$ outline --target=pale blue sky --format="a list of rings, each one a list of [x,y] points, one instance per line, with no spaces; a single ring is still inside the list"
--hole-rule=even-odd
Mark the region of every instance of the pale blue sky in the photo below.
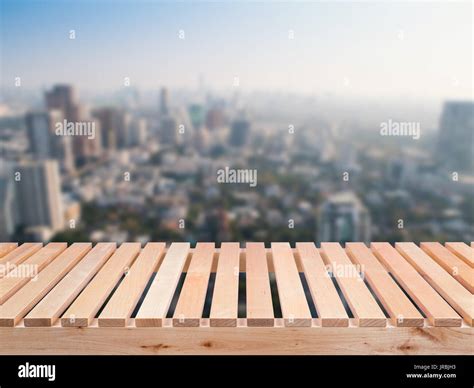
[[[472,3],[380,2],[311,3],[269,2],[262,3],[224,2],[93,1],[2,1],[1,47],[2,51],[2,83],[8,87],[16,76],[21,76],[24,87],[36,88],[58,82],[68,82],[89,90],[117,89],[122,86],[124,77],[130,77],[133,86],[151,90],[165,84],[170,87],[196,87],[199,73],[203,75],[208,85],[221,90],[231,90],[234,77],[239,77],[242,90],[292,91],[317,94],[328,92],[339,94],[370,96],[414,96],[434,98],[468,98],[472,96],[473,68]],[[76,31],[76,39],[71,41],[67,35],[72,28]],[[186,39],[180,40],[177,33],[184,29]],[[288,30],[294,30],[294,40],[288,40]]]

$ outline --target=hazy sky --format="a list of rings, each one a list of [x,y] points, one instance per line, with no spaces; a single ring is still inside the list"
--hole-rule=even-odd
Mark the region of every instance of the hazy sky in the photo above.
[[[122,87],[124,77],[130,77],[133,86],[150,89],[165,85],[172,87],[195,88],[200,73],[208,86],[224,90],[232,90],[234,77],[238,77],[242,90],[292,91],[318,94],[327,92],[359,96],[450,98],[472,98],[473,66],[472,3],[383,2],[310,3],[268,2],[263,3],[219,2],[96,1],[2,1],[1,19],[2,84],[11,87],[15,76],[21,76],[24,87],[48,86],[57,82],[67,82],[88,90],[116,89]],[[76,30],[76,40],[69,40],[70,29]],[[185,40],[179,38],[179,30],[184,30]],[[294,39],[289,39],[289,29],[294,31]]]

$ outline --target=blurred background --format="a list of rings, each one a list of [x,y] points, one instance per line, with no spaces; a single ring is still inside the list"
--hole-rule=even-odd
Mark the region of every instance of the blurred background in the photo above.
[[[1,1],[0,192],[0,240],[31,241],[252,241],[474,241],[473,2],[337,2],[292,3],[115,1]],[[217,173],[224,168],[257,171],[258,184],[218,182]]]

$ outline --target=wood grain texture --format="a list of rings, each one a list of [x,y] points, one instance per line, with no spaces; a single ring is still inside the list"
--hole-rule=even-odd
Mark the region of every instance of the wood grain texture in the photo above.
[[[455,327],[461,326],[462,320],[454,310],[429,284],[389,243],[371,243],[371,248],[375,255],[380,261],[391,273],[428,319],[429,323],[434,326]]]
[[[346,251],[354,264],[360,265],[363,270],[365,278],[391,318],[391,323],[395,326],[407,326],[420,327],[424,325],[424,318],[388,273],[379,261],[375,257],[367,246],[363,243],[346,243]]]
[[[10,252],[18,247],[18,243],[10,242],[2,242],[4,243],[0,243],[0,258],[1,258]]]
[[[211,271],[214,257],[214,243],[197,243],[194,253],[192,257],[173,317],[173,326],[177,327],[188,326],[200,326]]]
[[[470,248],[467,244],[460,242],[446,242],[445,244],[446,248],[456,255],[462,260],[468,264],[471,268],[474,268],[474,248],[472,242]]]
[[[76,328],[63,328],[58,326],[49,328],[0,328],[0,354],[15,355],[199,355],[464,355],[472,355],[474,351],[474,327],[453,328],[425,327],[424,328],[400,327],[393,329],[371,327],[367,328],[330,328],[288,328],[210,328],[138,328],[134,327],[120,328],[100,328],[96,327]]]
[[[439,243],[437,242],[422,242],[420,245],[421,249],[425,252],[459,282],[472,293],[474,293],[474,268],[472,268],[465,262]]]
[[[215,284],[212,298],[212,302],[210,314],[210,325],[213,327],[237,327],[238,309],[240,262],[240,248],[239,243],[222,243],[220,252],[218,256],[218,261]]]
[[[161,327],[168,312],[177,286],[190,251],[190,243],[173,243],[168,250],[141,306],[136,317],[135,322],[138,327]]]
[[[157,268],[163,256],[166,245],[165,243],[148,243],[143,249],[124,279],[101,313],[98,320],[99,326],[108,327],[125,327],[143,292],[152,274]]]
[[[274,315],[271,292],[268,266],[265,247],[263,243],[247,243],[246,246],[246,307],[247,325],[250,327],[270,327],[274,326]]]
[[[61,320],[62,327],[83,327],[88,325],[112,291],[122,276],[128,271],[130,266],[140,251],[140,243],[123,243],[115,252],[112,256],[67,310]]]
[[[31,281],[20,290],[0,307],[0,326],[15,326],[28,312],[39,301],[85,256],[92,246],[92,243],[74,243],[69,248],[64,251],[50,264],[42,271],[38,275],[36,279]]]
[[[0,279],[7,275],[13,269],[24,261],[29,257],[41,249],[43,245],[42,243],[25,243],[3,256],[0,260]]]
[[[443,297],[464,319],[468,324],[472,326],[474,322],[474,298],[472,294],[458,282],[439,265],[434,261],[422,250],[413,243],[396,243],[396,248],[409,263],[420,273],[425,277],[432,287],[436,289]]]
[[[349,324],[349,319],[345,309],[334,285],[327,271],[319,252],[313,243],[296,243],[296,247],[299,259],[307,281],[322,327],[347,327]]]
[[[0,305],[3,304],[13,295],[33,278],[34,278],[52,261],[62,252],[67,248],[67,243],[49,243],[48,245],[38,251],[16,267],[16,269],[9,271],[7,275],[0,280]]]
[[[312,322],[312,317],[298,271],[291,247],[288,243],[271,243],[272,255],[272,260],[275,272],[275,277],[278,289],[278,294],[285,326],[289,327],[294,326],[311,326]]]
[[[387,320],[384,314],[362,279],[358,274],[358,270],[347,256],[342,247],[337,243],[322,243],[321,248],[322,256],[326,264],[330,267],[343,294],[349,305],[358,325],[362,327],[382,327],[386,326]]]
[[[98,243],[46,296],[42,299],[24,319],[25,326],[29,327],[52,326],[60,317],[66,309],[114,252],[116,248],[116,243]]]

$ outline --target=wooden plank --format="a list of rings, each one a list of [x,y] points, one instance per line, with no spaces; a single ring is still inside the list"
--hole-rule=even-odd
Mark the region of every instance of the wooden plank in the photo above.
[[[342,292],[346,300],[349,305],[358,325],[362,327],[382,327],[386,326],[386,318],[379,306],[360,276],[357,268],[349,259],[341,246],[337,243],[322,243],[321,246],[323,259],[327,265],[329,265]]]
[[[282,329],[278,327],[266,328],[208,328],[196,327],[175,329],[171,328],[99,328],[95,327],[75,328],[55,327],[27,329],[18,327],[12,328],[0,328],[0,354],[5,355],[130,355],[233,355],[237,356],[248,355],[372,355],[449,355],[465,355],[473,357],[474,327],[451,328],[430,327],[416,328],[411,327],[385,328],[322,327]],[[156,366],[161,373],[167,370]],[[345,368],[337,373],[348,373]],[[256,367],[261,366],[256,358]],[[281,372],[277,368],[273,373]],[[117,364],[117,373],[120,368]]]
[[[13,295],[33,278],[34,278],[54,259],[67,248],[67,243],[49,243],[48,245],[40,250],[13,269],[4,277],[0,281],[0,305],[3,304]]]
[[[461,326],[462,320],[456,312],[451,307],[429,284],[389,243],[384,243],[380,242],[371,244],[371,248],[375,255],[394,277],[420,309],[425,315],[431,325],[435,326],[456,327]]]
[[[237,327],[238,307],[239,285],[240,246],[239,243],[222,243],[218,259],[218,264],[210,314],[210,327]]]
[[[272,258],[280,303],[285,326],[311,326],[312,320],[311,314],[298,271],[291,247],[288,243],[271,243],[272,254]]]
[[[446,248],[456,255],[458,257],[465,262],[472,268],[474,268],[474,248],[472,242],[470,247],[466,244],[462,242],[446,242],[445,244]]]
[[[473,295],[424,252],[413,243],[396,243],[396,248],[402,255],[416,270],[422,274],[432,287],[436,289],[443,297],[464,319],[471,327],[474,322],[474,299]]]
[[[62,327],[81,327],[88,326],[97,313],[120,279],[128,270],[133,261],[140,251],[140,243],[123,243],[115,252],[112,256],[64,314],[61,320]]]
[[[322,327],[347,327],[349,324],[349,319],[346,311],[321,257],[317,249],[313,243],[296,243],[296,247],[303,270],[321,323]]]
[[[346,243],[346,251],[353,263],[359,265],[363,270],[365,278],[391,318],[391,321],[394,326],[421,327],[424,325],[424,318],[388,273],[382,265],[375,257],[367,246],[363,243]]]
[[[425,252],[459,282],[472,293],[474,293],[474,269],[446,248],[437,242],[422,242],[420,246]]]
[[[252,327],[270,327],[274,326],[274,314],[272,300],[268,267],[264,243],[246,243],[246,306],[247,326]]]
[[[143,249],[124,279],[100,315],[98,321],[99,326],[104,327],[125,327],[153,273],[157,268],[163,256],[166,247],[166,243],[148,243]]]
[[[4,256],[10,252],[18,247],[18,243],[8,242],[2,242],[4,243],[0,243],[0,258]]]
[[[38,275],[36,281],[31,281],[0,307],[0,326],[14,326],[27,314],[29,310],[49,292],[87,253],[92,247],[92,243],[74,243],[69,248],[64,251],[50,264],[42,271]]]
[[[178,327],[183,326],[200,326],[208,285],[211,270],[213,261],[215,247],[214,243],[198,243],[192,258],[174,314],[173,319],[173,325]]]
[[[8,274],[12,270],[16,268],[17,266],[42,248],[43,244],[41,243],[25,243],[20,246],[0,259],[0,278],[2,278]]]
[[[161,327],[163,321],[166,317],[190,250],[190,243],[173,243],[168,250],[137,314],[135,321],[136,327]]]
[[[116,243],[99,243],[54,287],[54,289],[43,298],[24,319],[24,325],[28,327],[52,326],[83,289],[109,258],[116,249]]]

